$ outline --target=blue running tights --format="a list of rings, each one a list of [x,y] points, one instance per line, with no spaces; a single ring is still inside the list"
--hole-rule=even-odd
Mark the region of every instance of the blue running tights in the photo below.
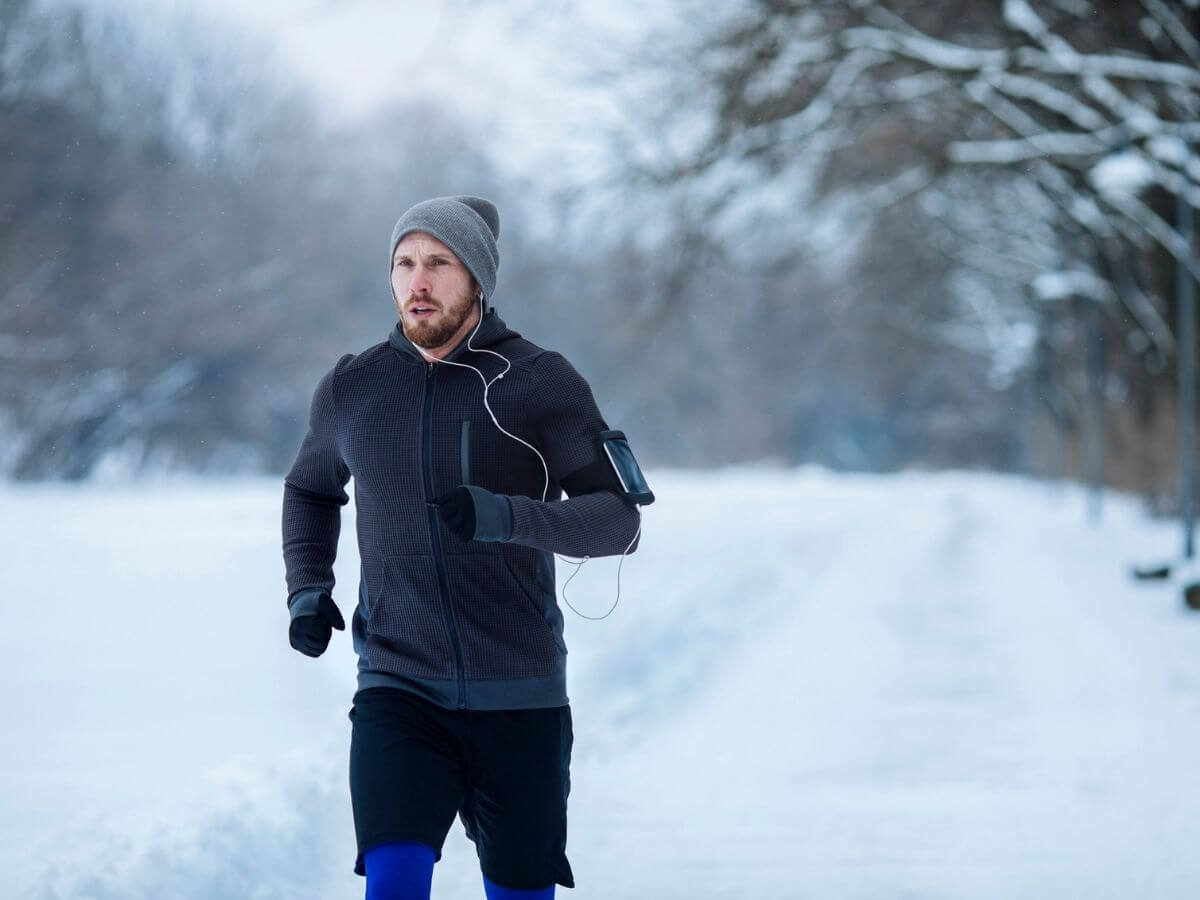
[[[431,883],[436,854],[432,848],[417,842],[399,842],[377,845],[364,852],[363,860],[366,873],[366,900],[430,900]]]
[[[432,848],[417,842],[397,842],[378,845],[368,850],[363,859],[366,872],[366,900],[430,900],[432,876],[436,855]],[[484,887],[487,900],[554,900],[555,885],[535,890],[514,890],[496,885],[484,877]]]
[[[551,885],[545,888],[533,890],[519,890],[502,887],[491,882],[485,876],[484,881],[485,892],[487,900],[552,900],[555,896],[555,885]]]

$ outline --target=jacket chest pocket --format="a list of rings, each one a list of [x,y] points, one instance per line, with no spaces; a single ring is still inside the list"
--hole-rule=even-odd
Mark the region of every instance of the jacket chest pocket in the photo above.
[[[460,432],[460,473],[461,483],[465,485],[471,483],[470,451],[470,443],[471,437],[470,430],[471,420],[464,419],[461,423]]]

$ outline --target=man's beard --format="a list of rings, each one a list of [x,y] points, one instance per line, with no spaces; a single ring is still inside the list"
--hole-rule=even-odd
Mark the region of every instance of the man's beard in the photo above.
[[[430,322],[410,323],[401,315],[401,323],[405,337],[415,345],[427,350],[436,349],[450,340],[469,318],[474,310],[474,303],[469,301],[454,309],[432,297],[422,301],[435,306],[442,312],[436,323]],[[406,301],[406,307],[414,302],[415,298],[411,297]]]

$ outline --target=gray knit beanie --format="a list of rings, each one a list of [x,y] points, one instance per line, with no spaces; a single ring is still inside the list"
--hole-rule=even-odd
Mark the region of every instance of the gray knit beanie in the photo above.
[[[479,197],[463,195],[436,198],[417,203],[401,215],[392,232],[389,257],[389,281],[393,257],[398,243],[408,233],[418,231],[429,233],[448,246],[472,274],[484,293],[485,300],[490,299],[494,290],[499,262],[499,255],[496,242],[499,236],[499,213],[494,203]]]

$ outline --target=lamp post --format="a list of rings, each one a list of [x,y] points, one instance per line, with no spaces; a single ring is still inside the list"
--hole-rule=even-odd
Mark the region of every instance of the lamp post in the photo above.
[[[1105,449],[1104,416],[1104,370],[1100,308],[1100,300],[1094,297],[1086,296],[1077,298],[1076,315],[1082,331],[1084,384],[1083,401],[1083,468],[1088,491],[1087,517],[1090,524],[1095,525],[1101,520],[1104,480]]]
[[[1177,266],[1178,329],[1178,378],[1180,437],[1180,508],[1183,527],[1183,555],[1186,560],[1194,557],[1194,534],[1196,475],[1196,314],[1195,279],[1185,259],[1179,259]],[[1177,196],[1177,227],[1188,249],[1188,255],[1195,259],[1195,247],[1193,211],[1187,195],[1186,176]]]

